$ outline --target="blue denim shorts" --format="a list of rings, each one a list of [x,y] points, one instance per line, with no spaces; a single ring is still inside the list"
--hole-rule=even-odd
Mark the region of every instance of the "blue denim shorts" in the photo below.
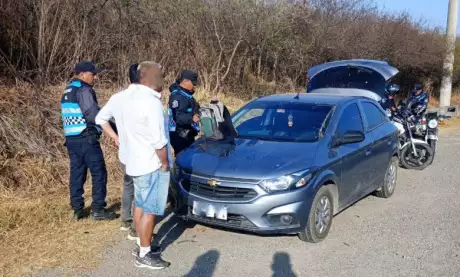
[[[143,209],[143,213],[156,215],[163,216],[166,206],[169,186],[170,178],[170,171],[166,172],[158,170],[151,173],[137,177],[133,177],[134,186],[135,190],[135,207]]]

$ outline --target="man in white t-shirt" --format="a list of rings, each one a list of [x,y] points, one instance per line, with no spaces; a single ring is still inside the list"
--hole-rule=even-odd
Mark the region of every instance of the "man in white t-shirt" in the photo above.
[[[139,250],[134,252],[136,256],[136,266],[154,269],[167,268],[171,263],[162,260],[160,253],[150,248],[156,215],[164,215],[167,199],[170,175],[170,167],[166,121],[162,104],[160,100],[163,83],[163,74],[160,65],[152,62],[141,62],[138,67],[139,83],[132,88],[120,93],[118,104],[118,112],[115,116],[118,132],[118,137],[108,123],[100,125],[115,141],[119,140],[120,147],[120,156],[126,166],[126,173],[133,178],[135,190],[135,207],[134,220],[138,237]]]
[[[121,203],[122,205],[121,210],[121,225],[120,230],[125,231],[129,231],[128,238],[132,240],[136,240],[137,236],[135,229],[135,225],[133,221],[133,214],[134,186],[132,177],[126,174],[125,157],[124,157],[126,150],[124,149],[126,144],[119,142],[120,138],[110,129],[109,132],[112,132],[113,137],[115,138],[114,142],[119,148],[119,159],[123,175],[123,189]],[[114,94],[109,100],[101,109],[97,115],[95,121],[100,126],[109,123],[111,119],[115,119],[116,129],[124,130],[124,126],[121,122],[121,111],[120,107],[124,104],[124,99],[129,92],[135,88],[138,83],[137,72],[138,63],[130,65],[129,72],[129,76],[130,86],[126,89]],[[120,137],[122,141],[125,137]]]

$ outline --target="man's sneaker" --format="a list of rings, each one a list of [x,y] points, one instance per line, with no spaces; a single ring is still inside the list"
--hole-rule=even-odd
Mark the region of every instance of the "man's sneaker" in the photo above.
[[[162,250],[161,246],[155,243],[152,243],[151,248],[151,253],[156,254],[161,254]],[[134,249],[132,250],[132,254],[134,257],[138,257],[140,252],[140,248],[139,245],[136,244]]]
[[[79,211],[74,211],[72,219],[75,221],[78,221],[82,219],[83,217],[83,210],[77,210]]]
[[[137,240],[138,237],[136,231],[132,228],[130,228],[127,237],[129,240],[133,240],[133,241]]]
[[[127,220],[129,221],[121,221],[120,230],[123,231],[127,231],[131,229],[132,224],[132,220]]]
[[[162,269],[166,268],[170,266],[169,262],[163,260],[159,254],[155,254],[151,252],[149,252],[144,258],[140,258],[139,255],[136,259],[135,264],[136,267],[154,269]]]
[[[91,214],[92,219],[98,221],[107,220],[111,220],[115,219],[116,215],[114,212],[112,212],[105,210],[101,210],[103,211],[92,211]]]

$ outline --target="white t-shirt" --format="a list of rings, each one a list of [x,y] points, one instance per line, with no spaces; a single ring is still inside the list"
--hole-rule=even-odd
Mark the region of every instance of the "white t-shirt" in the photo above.
[[[139,176],[147,174],[157,170],[161,167],[161,163],[156,154],[156,150],[168,145],[168,158],[171,166],[172,162],[171,148],[169,143],[169,134],[167,127],[167,119],[164,114],[164,110],[160,100],[161,94],[143,85],[137,84],[132,84],[127,89],[112,96],[109,101],[101,110],[96,118],[96,124],[102,125],[108,122],[112,117],[115,118],[119,139],[119,159],[126,167],[126,174],[133,176]]]

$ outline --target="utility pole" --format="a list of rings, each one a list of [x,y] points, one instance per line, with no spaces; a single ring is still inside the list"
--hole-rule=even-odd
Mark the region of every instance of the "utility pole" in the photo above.
[[[453,73],[454,57],[456,42],[457,16],[458,18],[458,0],[449,0],[449,5],[447,25],[446,53],[443,66],[443,73],[441,86],[440,93],[440,107],[442,112],[444,107],[450,106],[451,95],[452,87],[452,77]]]

